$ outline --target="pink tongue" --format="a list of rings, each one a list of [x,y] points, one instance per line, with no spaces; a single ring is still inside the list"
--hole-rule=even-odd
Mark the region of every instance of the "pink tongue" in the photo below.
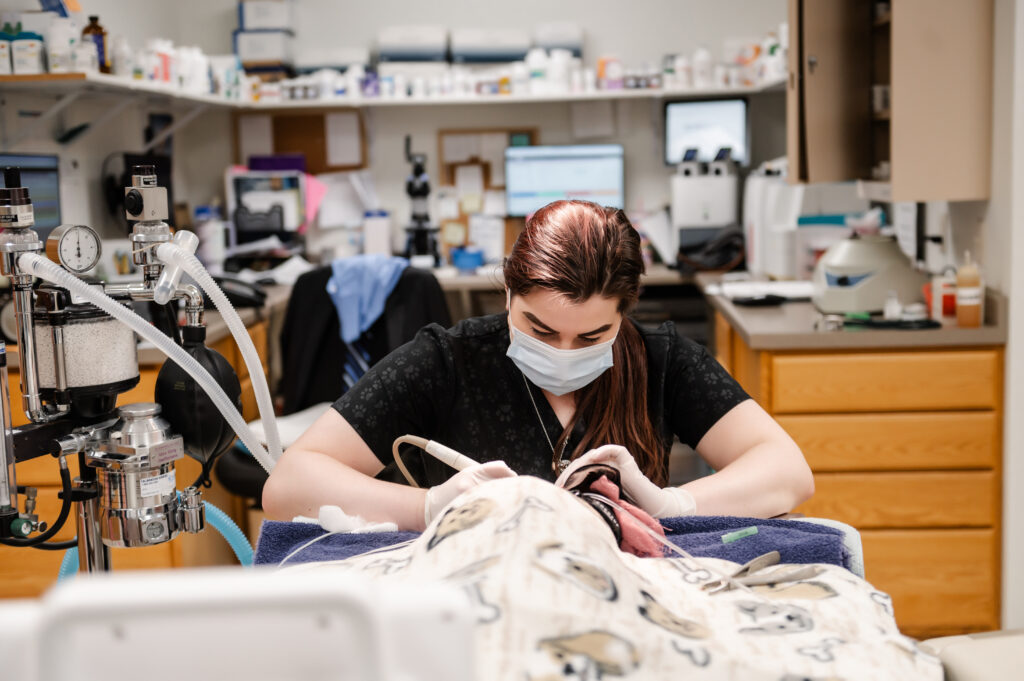
[[[640,508],[620,499],[618,487],[604,475],[591,484],[591,489],[619,505],[612,509],[621,527],[622,535],[621,550],[642,557],[663,557],[662,546],[645,528],[652,530],[661,537],[665,536],[663,528],[650,514]]]

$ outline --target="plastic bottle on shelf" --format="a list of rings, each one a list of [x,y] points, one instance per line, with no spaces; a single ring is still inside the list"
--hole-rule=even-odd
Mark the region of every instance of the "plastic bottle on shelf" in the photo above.
[[[699,47],[694,53],[692,59],[692,73],[693,87],[700,90],[705,90],[712,89],[714,85],[714,66],[712,54],[706,47]]]
[[[45,38],[45,46],[49,73],[66,73],[73,70],[73,50],[79,36],[70,18],[55,17],[52,21]]]
[[[531,48],[527,53],[525,61],[529,72],[530,94],[535,95],[546,94],[548,91],[548,53],[542,48]]]
[[[88,41],[92,41],[97,52],[97,62],[101,73],[110,73],[110,56],[108,51],[106,30],[99,23],[99,18],[96,14],[89,17],[89,24],[84,27],[81,34],[83,42]]]
[[[981,326],[983,315],[983,288],[981,276],[977,264],[972,261],[970,252],[966,251],[964,263],[957,271],[956,284],[956,314],[958,326],[964,328],[975,328]]]

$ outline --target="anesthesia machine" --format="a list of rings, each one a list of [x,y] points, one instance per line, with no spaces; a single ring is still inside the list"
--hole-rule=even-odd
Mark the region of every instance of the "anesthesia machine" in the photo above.
[[[6,355],[0,345],[0,415],[4,430],[0,443],[0,543],[8,546],[62,549],[77,545],[81,571],[110,570],[109,547],[144,547],[169,541],[182,532],[201,532],[208,519],[198,486],[190,486],[178,493],[174,463],[187,454],[203,464],[203,479],[216,457],[233,443],[234,432],[268,471],[281,453],[269,393],[256,351],[237,313],[193,254],[199,239],[191,232],[169,228],[166,189],[158,186],[153,166],[135,166],[124,196],[134,263],[142,270],[141,282],[105,284],[81,278],[99,262],[102,244],[96,232],[83,225],[60,225],[43,243],[33,229],[34,215],[29,190],[21,186],[19,169],[5,169],[6,189],[0,189],[0,275],[10,278],[14,296],[22,407],[30,423],[12,429]],[[268,444],[265,450],[239,413],[240,385],[232,368],[220,354],[205,346],[204,291],[225,318],[250,370]],[[49,527],[35,514],[35,491],[16,485],[15,464],[46,455],[56,458],[61,480],[61,511]],[[117,397],[140,382],[135,334],[152,343],[169,357],[158,375],[154,401],[116,406]],[[177,341],[161,333],[130,308],[136,301],[184,302],[185,323]],[[78,540],[70,542],[48,542],[69,518],[74,503]],[[80,475],[72,481],[66,458],[78,457]],[[219,526],[220,513],[212,508],[209,521]],[[180,283],[185,272],[200,285]],[[21,493],[26,496],[24,508],[18,506]]]

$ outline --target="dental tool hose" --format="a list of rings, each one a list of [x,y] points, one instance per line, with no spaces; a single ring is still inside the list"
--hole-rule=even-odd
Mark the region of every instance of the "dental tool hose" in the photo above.
[[[184,270],[193,278],[212,301],[226,323],[237,343],[248,370],[265,434],[270,458],[275,462],[281,457],[282,449],[270,392],[258,353],[244,323],[226,296],[197,258],[188,250],[179,245],[179,233],[182,237],[191,236],[191,232],[181,231],[176,234],[173,242],[160,244],[156,250],[157,257],[173,269],[165,271],[169,278],[180,278],[180,271]],[[185,241],[194,247],[193,238]],[[157,303],[164,304],[165,300],[155,298]]]
[[[399,445],[404,444],[411,444],[422,449],[444,463],[459,471],[463,470],[478,463],[466,456],[437,442],[421,437],[409,435],[397,437],[393,444],[393,453],[394,459],[399,469],[409,484],[414,487],[420,487],[404,464],[399,452]]]
[[[189,374],[207,393],[227,422],[257,460],[270,473],[276,461],[271,457],[223,390],[203,367],[171,339],[141,318],[138,314],[120,304],[101,291],[87,284],[55,264],[35,253],[24,253],[17,260],[22,270],[66,289],[79,298],[86,300],[133,329],[139,336],[153,344]]]

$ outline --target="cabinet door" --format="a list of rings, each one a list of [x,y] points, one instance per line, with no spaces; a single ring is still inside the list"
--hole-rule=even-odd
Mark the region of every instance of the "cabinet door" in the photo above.
[[[989,198],[992,140],[994,8],[991,0],[901,0],[892,3],[892,199],[901,201],[962,200],[984,200]]]
[[[871,159],[871,4],[862,0],[790,0],[790,26],[797,26],[790,50],[790,77],[787,116],[788,149],[792,180],[802,182],[826,182],[850,180],[869,176]]]

